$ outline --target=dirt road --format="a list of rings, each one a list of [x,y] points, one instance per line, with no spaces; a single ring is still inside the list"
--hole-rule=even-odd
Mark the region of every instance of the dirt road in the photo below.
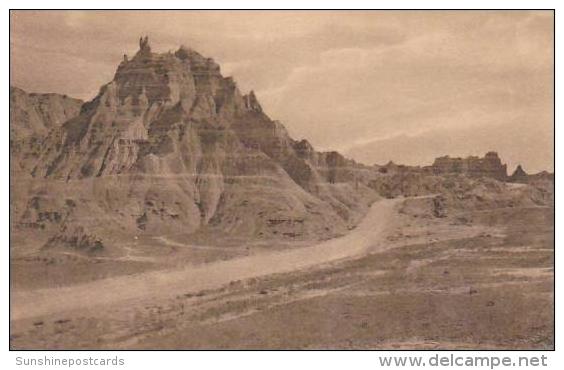
[[[384,247],[384,231],[394,226],[397,219],[396,206],[402,199],[380,200],[374,204],[363,221],[353,230],[348,235],[320,243],[314,246],[280,252],[267,253],[197,266],[193,266],[175,270],[161,271],[111,278],[68,287],[12,292],[11,301],[11,317],[13,321],[84,308],[91,308],[102,305],[107,306],[128,300],[137,300],[163,298],[190,292],[219,287],[234,281],[278,273],[288,272],[347,258],[358,256]]]

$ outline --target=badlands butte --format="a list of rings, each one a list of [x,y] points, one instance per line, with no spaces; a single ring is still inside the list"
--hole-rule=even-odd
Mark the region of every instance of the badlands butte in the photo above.
[[[498,154],[492,151],[481,157],[453,158],[445,156],[426,166],[360,164],[334,151],[317,152],[308,141],[291,139],[283,124],[268,117],[254,92],[242,93],[233,78],[223,76],[217,63],[186,47],[167,53],[154,53],[146,36],[133,57],[124,56],[112,81],[101,87],[97,97],[87,102],[62,95],[32,93],[10,87],[10,225],[11,349],[233,348],[366,349],[464,348],[549,349],[554,346],[554,174],[548,173],[527,174],[521,165],[510,175]]]

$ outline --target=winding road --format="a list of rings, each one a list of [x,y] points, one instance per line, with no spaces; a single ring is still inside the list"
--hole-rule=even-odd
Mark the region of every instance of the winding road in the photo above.
[[[384,247],[384,231],[395,224],[397,217],[396,206],[402,199],[386,199],[374,203],[366,216],[357,227],[345,236],[322,242],[313,246],[285,251],[260,254],[174,270],[157,271],[140,274],[116,277],[67,287],[12,292],[11,297],[11,320],[14,321],[78,309],[112,305],[129,300],[157,299],[219,287],[234,281],[278,273],[284,273],[307,268],[334,261],[358,256]]]

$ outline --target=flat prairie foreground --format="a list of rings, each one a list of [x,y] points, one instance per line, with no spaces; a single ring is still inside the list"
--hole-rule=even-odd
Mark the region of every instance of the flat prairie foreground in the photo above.
[[[377,201],[364,220],[347,235],[311,246],[259,252],[184,268],[151,269],[53,287],[11,284],[11,349],[454,349],[552,349],[554,345],[554,207],[506,208],[467,212],[457,217],[436,218],[405,211],[407,203],[418,204],[420,197]],[[23,274],[21,266],[12,263],[12,280]]]

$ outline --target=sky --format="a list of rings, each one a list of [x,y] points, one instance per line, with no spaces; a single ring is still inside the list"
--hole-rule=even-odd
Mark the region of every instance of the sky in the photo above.
[[[11,83],[30,92],[55,92],[89,100],[96,95],[100,86],[110,81],[124,54],[134,55],[140,35],[148,35],[153,52],[165,52],[186,45],[219,62],[224,76],[233,76],[243,92],[254,90],[266,113],[273,119],[281,121],[295,139],[305,138],[319,150],[336,150],[365,164],[383,164],[389,161],[413,165],[429,165],[435,157],[447,154],[453,156],[482,155],[491,150],[497,151],[511,172],[518,163],[528,172],[553,171],[554,138],[553,91],[553,13],[548,11],[166,11],[11,11]]]

